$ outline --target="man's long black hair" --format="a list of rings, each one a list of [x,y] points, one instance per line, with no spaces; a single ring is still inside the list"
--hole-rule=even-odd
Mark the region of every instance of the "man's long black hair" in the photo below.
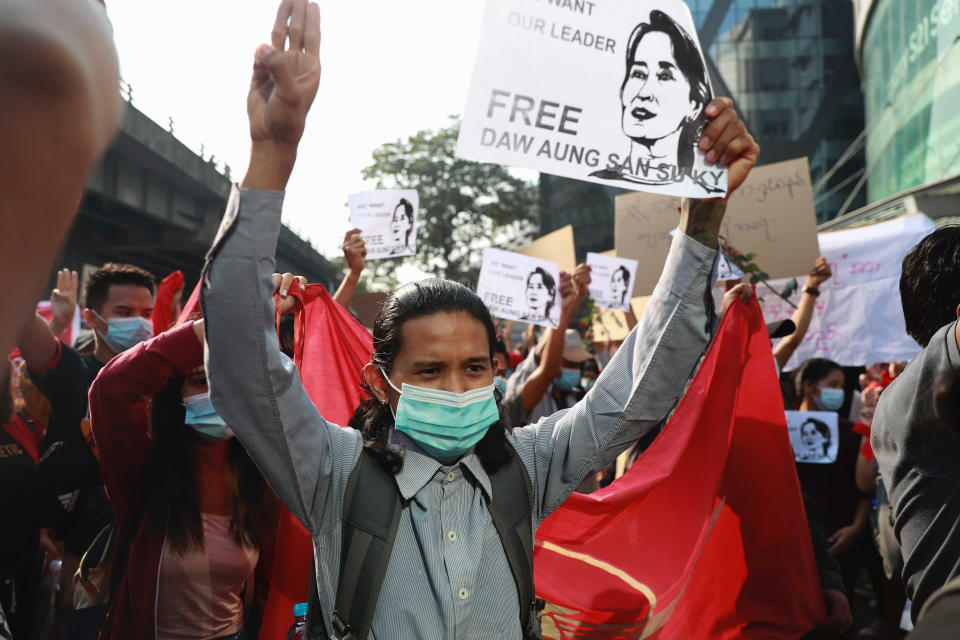
[[[406,285],[391,293],[383,303],[376,319],[373,334],[374,349],[370,365],[387,376],[391,375],[395,359],[403,344],[403,328],[405,323],[412,319],[442,312],[465,312],[475,318],[484,326],[490,347],[490,358],[492,363],[496,332],[488,309],[477,295],[464,285],[444,279],[430,279]],[[367,384],[361,381],[368,395],[356,410],[348,425],[357,429],[364,435],[365,446],[388,472],[397,473],[403,466],[403,452],[387,445],[394,426],[394,419],[389,403],[381,403]],[[501,407],[499,420],[491,425],[474,451],[489,474],[508,462],[510,454],[506,437],[508,422]]]

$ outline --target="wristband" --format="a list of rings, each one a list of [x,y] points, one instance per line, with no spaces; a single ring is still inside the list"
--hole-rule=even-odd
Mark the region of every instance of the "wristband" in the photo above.
[[[806,287],[804,290],[804,294],[808,294],[814,297],[818,297],[820,294],[819,290],[813,287]]]

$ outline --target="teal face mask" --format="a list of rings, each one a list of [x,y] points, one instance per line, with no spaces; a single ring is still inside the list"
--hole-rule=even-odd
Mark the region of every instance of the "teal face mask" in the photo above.
[[[494,395],[495,384],[459,394],[442,390],[424,388],[402,383],[402,389],[397,389],[385,374],[388,383],[400,396],[395,416],[395,426],[397,430],[407,434],[432,457],[443,460],[449,460],[461,456],[480,441],[490,426],[499,420],[499,412]]]
[[[104,340],[109,348],[116,353],[121,353],[141,342],[153,338],[153,326],[152,321],[141,317],[114,317],[107,320],[94,311],[93,313],[102,321],[107,322],[108,330],[106,334],[98,333]]]
[[[564,392],[568,392],[574,389],[580,381],[580,373],[579,369],[571,368],[562,368],[561,376],[554,379],[553,384],[557,389]]]
[[[815,401],[819,408],[828,411],[838,411],[843,404],[845,395],[843,389],[823,388],[820,391],[820,395],[819,399],[815,397]]]
[[[209,393],[203,393],[183,398],[183,405],[186,411],[184,422],[199,433],[208,437],[220,440],[225,440],[233,437],[233,433],[215,410],[209,398]]]
[[[496,389],[500,390],[500,397],[505,399],[506,395],[507,385],[507,380],[505,377],[497,376],[494,379],[494,384]]]

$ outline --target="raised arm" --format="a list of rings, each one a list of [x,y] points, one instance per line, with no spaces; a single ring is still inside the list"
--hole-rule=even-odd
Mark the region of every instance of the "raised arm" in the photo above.
[[[334,301],[344,308],[349,310],[353,295],[365,265],[366,250],[361,229],[352,229],[346,233],[342,247],[348,270],[333,297]]]
[[[805,336],[810,324],[815,308],[820,285],[832,276],[832,272],[824,257],[819,257],[807,277],[800,301],[791,318],[796,326],[795,332],[781,340],[773,349],[774,356],[780,369],[783,369]]]
[[[536,515],[541,521],[562,503],[589,472],[605,467],[632,443],[662,421],[677,404],[710,339],[715,322],[710,289],[715,279],[718,238],[726,205],[724,200],[683,201],[679,232],[673,240],[668,258],[645,313],[587,395],[573,408],[542,419],[538,424],[514,430],[511,437],[533,480],[537,495]],[[728,166],[728,181],[730,193],[742,184],[760,151],[737,117],[728,99],[717,99],[708,106],[707,113],[713,120],[704,133],[712,142],[705,147]]]
[[[248,106],[253,144],[250,166],[240,188],[232,193],[221,229],[207,258],[202,296],[205,319],[206,364],[212,402],[288,508],[313,532],[322,527],[328,515],[331,522],[339,507],[328,500],[331,487],[344,482],[360,454],[362,443],[358,432],[329,424],[319,415],[305,391],[292,361],[281,353],[277,343],[273,294],[277,285],[272,276],[284,189],[294,164],[297,146],[319,81],[319,8],[315,3],[283,1],[273,33],[273,46],[258,47]]]
[[[120,354],[103,367],[89,391],[89,401],[91,425],[100,455],[101,472],[107,492],[116,513],[121,519],[142,487],[143,473],[152,446],[147,415],[146,399],[160,392],[171,378],[183,376],[203,363],[203,349],[190,322],[140,344]]]
[[[0,347],[11,347],[17,330],[30,313],[48,277],[51,264],[77,208],[87,177],[112,137],[122,112],[118,83],[118,67],[109,24],[103,7],[92,0],[0,0],[0,138],[5,146],[0,162],[0,236],[3,240],[0,262],[2,272],[19,274],[5,296],[5,312],[0,315]]]

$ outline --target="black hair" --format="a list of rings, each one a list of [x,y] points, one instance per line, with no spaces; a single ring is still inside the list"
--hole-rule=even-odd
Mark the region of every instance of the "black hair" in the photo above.
[[[507,361],[508,366],[509,364],[509,352],[506,344],[503,338],[497,338],[493,343],[493,347],[492,352],[495,354],[500,354],[504,356]]]
[[[599,374],[599,367],[597,362],[594,358],[590,358],[581,362],[581,373],[591,372]]]
[[[295,314],[290,313],[282,317],[278,327],[278,335],[280,350],[291,359],[294,358],[294,322]]]
[[[173,549],[182,554],[191,549],[204,550],[204,543],[199,491],[195,480],[196,448],[201,436],[184,423],[185,410],[182,404],[182,386],[185,378],[177,377],[169,380],[167,384],[149,403],[154,446],[151,452],[148,475],[151,486],[146,507],[153,526],[162,527],[166,524],[167,537]],[[264,479],[238,440],[232,438],[229,444],[227,459],[231,476],[232,498],[230,531],[236,543],[258,548],[261,542],[258,534],[266,519],[268,493]]]
[[[93,273],[85,286],[84,298],[86,307],[101,314],[104,305],[109,298],[109,289],[111,285],[134,285],[148,288],[153,296],[155,289],[154,278],[150,273],[143,269],[134,265],[115,263],[107,263]]]
[[[373,335],[374,348],[370,365],[388,377],[392,372],[395,359],[403,345],[403,327],[408,320],[443,312],[466,312],[484,325],[490,348],[489,356],[492,364],[496,334],[490,312],[479,296],[462,284],[442,279],[428,279],[403,286],[389,294],[382,304],[374,324]],[[385,469],[395,474],[402,468],[403,454],[389,446],[390,433],[394,427],[394,419],[389,403],[381,403],[363,379],[361,383],[367,394],[349,421],[349,426],[357,429],[364,435],[364,445]],[[507,463],[510,455],[506,438],[508,422],[500,406],[500,419],[491,425],[474,451],[489,474]]]
[[[526,286],[528,287],[532,277],[539,274],[545,287],[548,289],[549,297],[545,309],[545,313],[546,317],[549,317],[556,297],[556,282],[552,275],[547,272],[541,267],[536,267],[528,276],[526,280]]]
[[[907,333],[917,341],[922,347],[926,347],[934,334],[945,325],[957,320],[957,308],[960,303],[960,226],[948,226],[939,229],[924,238],[907,253],[903,261],[899,288]]]
[[[800,367],[795,374],[796,390],[801,401],[803,400],[804,394],[803,386],[805,382],[810,382],[815,386],[822,380],[835,370],[843,371],[842,367],[837,363],[831,360],[823,358],[812,358],[805,361]]]
[[[653,10],[650,14],[649,22],[638,24],[629,37],[626,49],[626,70],[621,88],[621,94],[627,83],[637,47],[644,36],[652,32],[660,32],[666,34],[671,42],[673,55],[679,69],[690,85],[690,100],[700,105],[699,116],[683,124],[679,140],[677,161],[680,168],[688,172],[692,169],[694,160],[694,151],[700,136],[700,131],[706,121],[705,109],[711,98],[711,93],[703,60],[696,44],[683,28],[664,12]]]
[[[800,426],[801,435],[802,437],[803,428],[808,424],[812,424],[815,428],[826,441],[823,445],[823,450],[820,456],[826,456],[830,443],[830,431],[827,424],[815,418],[808,418]]]

